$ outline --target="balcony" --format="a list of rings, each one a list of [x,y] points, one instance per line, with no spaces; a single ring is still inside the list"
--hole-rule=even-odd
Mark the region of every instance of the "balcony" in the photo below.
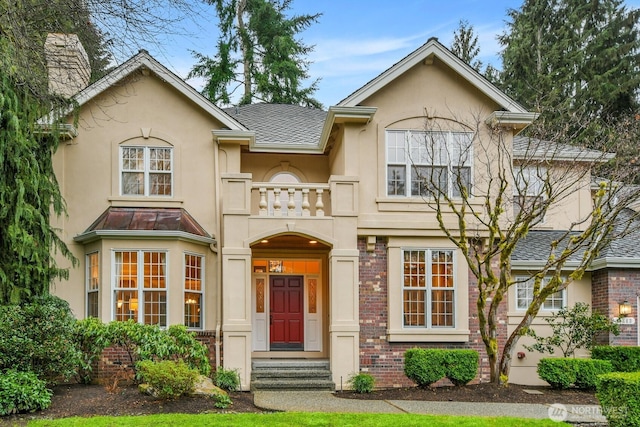
[[[257,198],[258,216],[279,217],[324,217],[329,205],[329,200],[324,201],[330,197],[330,188],[329,184],[292,184],[264,183],[252,183],[252,207],[255,206],[254,200]],[[252,216],[257,214],[252,208]]]

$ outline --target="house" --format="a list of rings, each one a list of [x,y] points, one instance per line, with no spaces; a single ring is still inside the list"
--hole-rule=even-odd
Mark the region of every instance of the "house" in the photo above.
[[[474,311],[476,290],[464,258],[438,227],[434,211],[416,194],[411,179],[412,162],[404,153],[404,142],[424,133],[426,119],[437,123],[440,144],[449,148],[468,142],[469,123],[479,123],[481,133],[499,125],[509,146],[536,117],[496,88],[436,40],[431,40],[326,111],[290,105],[259,104],[219,109],[143,50],[74,97],[77,117],[69,112],[67,138],[54,155],[55,169],[69,216],[55,220],[61,236],[80,262],[66,281],[53,284],[52,292],[68,301],[77,317],[94,316],[106,321],[131,319],[161,326],[184,323],[209,346],[212,364],[239,370],[243,390],[250,388],[255,361],[316,359],[328,362],[333,383],[339,388],[353,374],[364,370],[376,376],[378,387],[410,385],[403,373],[403,352],[415,346],[477,349],[481,355],[480,380],[487,378],[488,369]],[[542,316],[563,305],[585,300],[612,316],[618,316],[618,304],[625,299],[631,304],[631,319],[638,317],[639,259],[632,247],[612,248],[585,277],[543,307]],[[511,292],[500,315],[500,334],[503,339],[521,316],[522,295]],[[536,355],[528,353],[526,358],[514,360],[511,382],[537,384]],[[559,210],[529,237],[541,243],[570,219],[573,210]],[[534,246],[525,246],[514,260],[514,268],[524,271],[537,261]],[[481,181],[483,165],[470,156],[463,165],[469,183]],[[580,186],[571,203],[583,209],[591,208],[589,186]],[[638,345],[637,322],[611,341]],[[433,162],[444,172],[443,184],[456,191],[446,174],[451,165]]]

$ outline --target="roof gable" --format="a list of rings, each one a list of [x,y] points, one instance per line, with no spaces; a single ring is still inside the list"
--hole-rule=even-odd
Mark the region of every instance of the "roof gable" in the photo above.
[[[207,113],[220,122],[229,129],[234,130],[247,131],[245,127],[211,102],[183,80],[153,58],[146,51],[142,50],[140,52],[96,82],[75,95],[73,98],[74,106],[81,107],[92,99],[98,96],[115,84],[138,70],[143,70],[143,72],[150,72],[168,84]]]
[[[505,94],[476,71],[445,47],[435,38],[431,38],[423,45],[341,101],[338,106],[357,106],[410,69],[423,62],[427,62],[437,58],[486,96],[502,107],[505,111],[527,115],[531,115],[527,110]]]

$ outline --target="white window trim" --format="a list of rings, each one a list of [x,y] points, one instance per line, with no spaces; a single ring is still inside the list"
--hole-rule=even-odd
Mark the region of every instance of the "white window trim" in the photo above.
[[[414,245],[413,238],[404,237],[390,238],[387,255],[388,271],[388,315],[387,338],[389,342],[424,342],[463,343],[468,342],[470,336],[469,323],[468,267],[459,254],[459,249],[448,245],[443,238],[434,239],[433,243]],[[434,328],[418,327],[404,327],[403,268],[403,250],[408,249],[423,249],[425,248],[436,250],[454,250],[454,322],[455,328],[443,327]]]
[[[440,167],[447,166],[447,196],[454,199],[458,199],[461,197],[453,195],[454,182],[453,178],[455,174],[453,172],[454,166],[450,160],[446,165],[436,164],[431,164],[413,163],[411,159],[411,150],[410,141],[413,133],[429,133],[436,132],[446,134],[446,152],[449,153],[453,152],[453,134],[462,133],[470,135],[470,145],[468,151],[468,160],[469,176],[470,189],[474,189],[474,170],[473,133],[461,131],[432,131],[401,129],[387,129],[385,132],[385,188],[384,193],[386,197],[395,198],[414,198],[423,196],[412,194],[412,166]],[[389,166],[405,166],[405,194],[401,195],[389,194],[388,188],[389,184]],[[401,162],[391,162],[389,158],[389,134],[403,131],[405,135],[404,140],[404,144],[405,160],[403,165]],[[468,197],[472,198],[473,190]]]
[[[184,325],[185,314],[184,310],[185,304],[185,293],[200,293],[200,327],[186,327],[190,330],[204,330],[205,316],[206,311],[205,306],[205,295],[206,273],[205,268],[206,266],[204,254],[194,252],[184,251],[182,258],[182,295],[183,299],[182,310],[182,324]],[[193,256],[201,258],[201,290],[199,291],[188,290],[185,288],[186,276],[185,274],[186,270],[186,256]]]
[[[137,197],[172,198],[175,193],[175,182],[174,171],[175,167],[174,156],[174,151],[173,147],[157,146],[122,145],[121,145],[118,147],[119,165],[119,195],[122,197]],[[144,194],[124,194],[123,187],[123,175],[126,171],[123,168],[123,149],[131,149],[129,148],[143,149],[143,159],[144,167],[143,171],[144,179]],[[170,154],[170,159],[171,171],[154,171],[153,173],[165,174],[170,175],[171,185],[171,194],[167,195],[155,194],[150,194],[150,190],[151,186],[150,181],[150,149],[159,149],[168,150]]]
[[[546,200],[546,195],[543,190],[544,180],[540,175],[548,175],[549,172],[547,167],[543,166],[516,166],[514,168],[515,181],[513,189],[514,189],[513,201],[514,217],[517,215],[516,210],[516,203],[526,203],[526,199],[542,197],[543,200]],[[519,177],[528,178],[528,181],[525,188],[521,190],[519,188],[518,181]],[[544,225],[546,215],[544,215],[538,220],[534,221],[534,225]],[[515,199],[523,197],[525,201],[521,202]],[[534,191],[537,186],[541,186],[540,188]]]
[[[531,283],[535,279],[525,276],[516,276],[516,282],[514,288],[514,304],[516,312],[525,312],[530,304],[530,303],[525,307],[520,307],[518,303],[519,303],[518,292],[520,286]],[[565,308],[568,306],[567,293],[567,288],[561,290],[562,304],[561,308]],[[541,306],[539,311],[549,312],[556,311],[560,309],[546,306],[547,300],[545,300]],[[551,294],[547,299],[551,298],[552,296]],[[545,278],[542,282],[546,282]]]
[[[166,285],[164,289],[166,296],[165,309],[166,307],[166,326],[161,326],[163,329],[176,322],[171,322],[170,314],[171,312],[170,307],[171,303],[170,292],[171,283],[170,285],[170,255],[168,250],[162,249],[145,249],[124,248],[120,249],[111,249],[111,279],[110,308],[111,312],[110,319],[115,322],[116,291],[126,289],[135,289],[138,293],[138,307],[136,319],[136,323],[144,324],[144,300],[143,296],[144,290],[144,252],[165,253],[165,277]],[[137,288],[120,288],[116,287],[118,279],[116,273],[116,259],[115,254],[118,252],[138,252]]]

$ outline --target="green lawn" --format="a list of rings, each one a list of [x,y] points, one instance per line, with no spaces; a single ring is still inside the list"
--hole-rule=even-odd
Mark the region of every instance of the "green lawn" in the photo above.
[[[245,426],[249,427],[260,426],[341,426],[365,427],[382,426],[450,426],[461,427],[510,426],[539,427],[546,426],[550,427],[567,426],[568,424],[554,422],[548,419],[543,420],[501,417],[470,417],[403,414],[375,414],[314,413],[276,413],[258,414],[245,413],[241,414],[201,414],[197,415],[171,414],[144,416],[73,418],[31,421],[28,427],[41,427],[45,426],[58,427],[83,426],[102,427],[131,426],[178,426],[182,427],[193,426]]]

